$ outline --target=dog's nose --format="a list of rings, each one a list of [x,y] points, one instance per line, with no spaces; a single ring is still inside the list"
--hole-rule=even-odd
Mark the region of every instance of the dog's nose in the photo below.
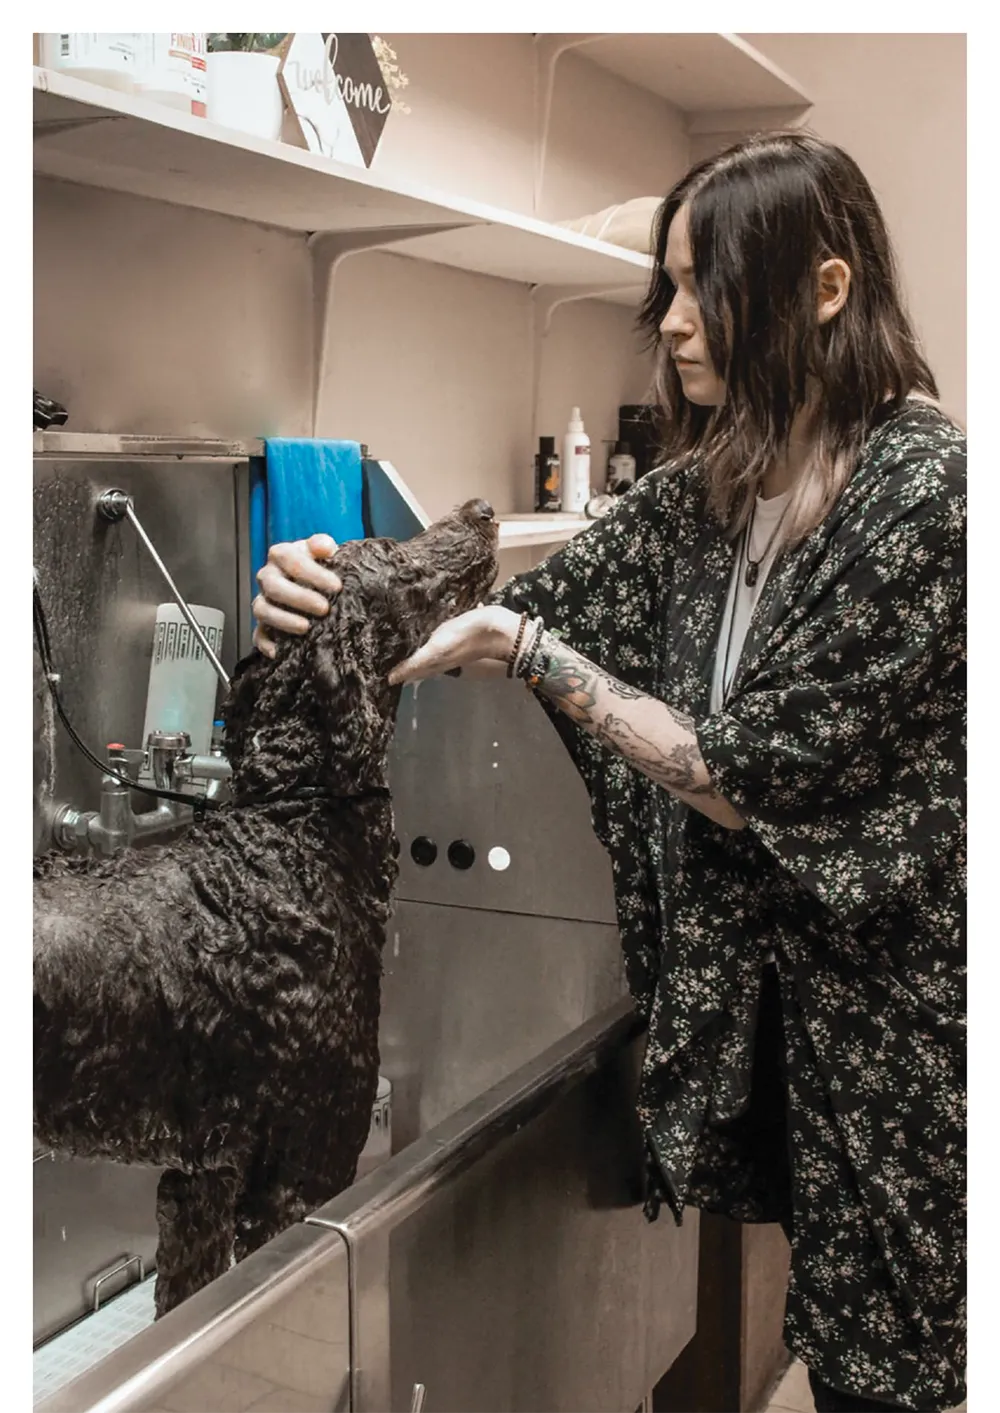
[[[493,521],[495,517],[494,511],[491,505],[486,501],[482,499],[478,499],[468,503],[466,510],[471,517],[487,521]]]

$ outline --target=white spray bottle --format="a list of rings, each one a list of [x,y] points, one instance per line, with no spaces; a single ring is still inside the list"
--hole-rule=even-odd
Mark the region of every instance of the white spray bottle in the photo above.
[[[585,431],[579,408],[574,406],[564,439],[562,464],[563,494],[562,509],[568,512],[582,514],[591,496],[590,473],[590,439]]]

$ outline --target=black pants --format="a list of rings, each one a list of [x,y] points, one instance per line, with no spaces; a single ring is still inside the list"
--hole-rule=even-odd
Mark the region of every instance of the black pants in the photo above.
[[[756,1128],[763,1153],[767,1153],[776,1188],[787,1214],[781,1223],[790,1242],[793,1232],[792,1207],[792,1159],[787,1118],[787,1084],[780,993],[776,966],[769,965],[764,967],[754,1051],[750,1105],[746,1116]],[[889,1413],[904,1407],[896,1403],[883,1402],[830,1388],[809,1369],[809,1380],[817,1413]],[[774,1094],[784,1095],[784,1102],[775,1106]],[[784,1161],[774,1162],[775,1154],[784,1156]]]

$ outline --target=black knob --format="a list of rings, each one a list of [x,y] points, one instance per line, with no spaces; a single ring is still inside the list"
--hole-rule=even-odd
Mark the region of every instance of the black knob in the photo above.
[[[391,846],[392,857],[398,860],[400,853],[400,842],[398,837],[394,834],[392,837]]]
[[[448,848],[448,859],[452,866],[458,869],[465,870],[471,867],[475,860],[475,851],[472,845],[466,840],[455,840]]]
[[[427,867],[435,862],[438,852],[437,845],[429,838],[425,836],[418,836],[413,842],[410,849],[412,859],[420,866]]]

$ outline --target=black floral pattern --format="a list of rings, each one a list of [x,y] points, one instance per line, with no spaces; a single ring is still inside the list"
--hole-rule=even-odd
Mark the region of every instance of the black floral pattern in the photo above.
[[[611,674],[691,715],[714,785],[749,823],[745,831],[726,831],[658,787],[541,699],[588,786],[595,831],[610,855],[629,986],[650,1031],[638,1103],[651,1157],[650,1217],[665,1200],[679,1222],[686,1203],[749,1221],[782,1220],[789,1197],[758,1142],[738,1120],[747,1108],[761,978],[768,950],[776,955],[784,1036],[794,1233],[785,1335],[790,1348],[829,1385],[922,1411],[946,1407],[965,1398],[965,1090],[964,791],[965,635],[965,440],[931,405],[908,401],[873,430],[851,482],[820,528],[776,562],[754,613],[728,704],[709,714],[712,665],[735,548],[707,511],[697,469],[652,472],[603,519],[536,569],[509,582],[498,597],[509,606],[542,616],[550,630]]]

